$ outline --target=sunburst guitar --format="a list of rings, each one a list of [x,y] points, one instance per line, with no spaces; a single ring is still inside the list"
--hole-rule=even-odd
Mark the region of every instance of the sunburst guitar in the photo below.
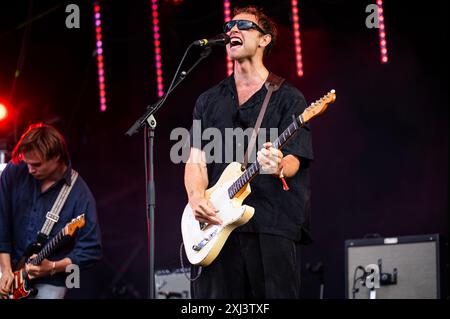
[[[35,258],[28,260],[28,258],[22,258],[23,262],[21,262],[14,268],[16,269],[13,273],[14,277],[12,287],[12,291],[7,295],[3,295],[1,299],[23,299],[28,298],[37,294],[37,289],[33,287],[32,282],[34,281],[29,279],[25,266],[25,262],[28,262],[33,265],[38,265],[46,258],[58,248],[63,241],[64,238],[68,237],[73,237],[76,231],[80,228],[84,227],[85,223],[85,217],[83,213],[66,224],[66,225],[60,232],[47,243],[42,248]]]

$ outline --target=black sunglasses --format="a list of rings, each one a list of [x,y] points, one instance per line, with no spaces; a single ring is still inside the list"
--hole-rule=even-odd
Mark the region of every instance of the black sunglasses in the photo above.
[[[223,29],[224,27],[224,32],[228,32],[236,25],[239,30],[245,30],[254,29],[262,33],[262,34],[266,34],[266,32],[255,23],[251,21],[247,20],[232,20],[225,23]]]

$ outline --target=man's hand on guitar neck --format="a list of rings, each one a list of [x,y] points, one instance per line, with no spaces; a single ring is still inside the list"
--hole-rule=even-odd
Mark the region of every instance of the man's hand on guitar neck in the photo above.
[[[48,276],[50,276],[52,271],[54,267],[53,266],[54,262],[49,261],[48,259],[44,259],[39,265],[32,265],[31,263],[27,263],[25,266],[27,274],[28,272],[28,277],[30,280],[36,278]],[[34,259],[37,255],[33,255],[30,259]]]
[[[71,260],[68,257],[58,261],[52,261],[45,259],[38,265],[33,265],[29,263],[25,265],[28,276],[30,280],[36,278],[48,276],[52,275],[58,272],[64,271],[67,265],[71,264]],[[34,258],[38,255],[33,255],[30,259]]]
[[[300,167],[300,161],[296,156],[292,155],[288,155],[283,157],[283,153],[278,149],[272,147],[272,143],[268,142],[263,144],[263,148],[257,153],[257,160],[259,164],[263,174],[272,174],[279,177],[282,172],[285,177],[291,177],[295,175],[298,171]]]
[[[194,213],[195,218],[200,222],[217,225],[222,224],[222,220],[217,216],[217,211],[214,207],[210,201],[203,197],[197,197],[193,196],[189,198],[189,203]]]

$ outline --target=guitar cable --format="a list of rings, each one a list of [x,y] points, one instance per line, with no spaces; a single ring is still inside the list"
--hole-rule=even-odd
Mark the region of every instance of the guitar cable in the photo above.
[[[360,288],[356,288],[356,284],[359,282],[360,284],[364,286],[365,276],[366,278],[366,272],[364,268],[360,265],[356,267],[354,271],[353,282],[352,295],[352,299],[355,299],[357,293],[359,292]],[[359,277],[357,277],[357,274],[358,270],[362,270],[363,272],[363,274]]]
[[[183,255],[183,246],[184,246],[183,242],[181,242],[179,254],[180,258],[181,269],[182,269],[185,276],[190,282],[192,282],[198,279],[200,276],[202,272],[202,267],[200,266],[198,267],[198,271],[197,275],[193,278],[189,278],[188,274],[187,276],[187,271],[184,271],[185,267],[184,268]],[[191,267],[191,271],[192,269],[194,267]]]

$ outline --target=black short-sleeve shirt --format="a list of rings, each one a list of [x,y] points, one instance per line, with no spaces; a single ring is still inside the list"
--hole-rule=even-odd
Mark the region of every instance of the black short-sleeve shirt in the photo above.
[[[310,186],[309,175],[310,163],[313,159],[312,141],[310,127],[300,128],[282,149],[283,156],[290,154],[297,156],[300,160],[300,169],[294,177],[286,179],[290,189],[284,192],[281,180],[270,174],[259,174],[250,182],[251,194],[245,199],[244,203],[255,208],[255,213],[252,219],[246,224],[240,227],[235,231],[267,233],[284,236],[290,239],[307,243],[311,241],[309,228],[310,220]],[[222,172],[231,161],[237,161],[242,163],[250,134],[243,139],[235,138],[230,138],[230,130],[254,128],[255,124],[267,91],[265,85],[239,107],[234,77],[232,75],[212,88],[201,94],[197,100],[193,113],[193,119],[201,122],[202,141],[194,140],[193,128],[191,131],[191,146],[203,149],[206,155],[209,184],[208,188],[213,186],[218,180]],[[271,134],[270,128],[278,128],[278,133],[275,138],[285,130],[293,121],[292,115],[299,116],[307,106],[305,99],[300,91],[285,81],[279,89],[273,93],[262,122],[260,132],[266,130],[266,138],[263,142],[274,140],[273,135],[276,131]],[[263,146],[259,143],[253,148],[258,150]],[[256,160],[255,152],[251,159]],[[216,134],[220,130],[220,135]]]

